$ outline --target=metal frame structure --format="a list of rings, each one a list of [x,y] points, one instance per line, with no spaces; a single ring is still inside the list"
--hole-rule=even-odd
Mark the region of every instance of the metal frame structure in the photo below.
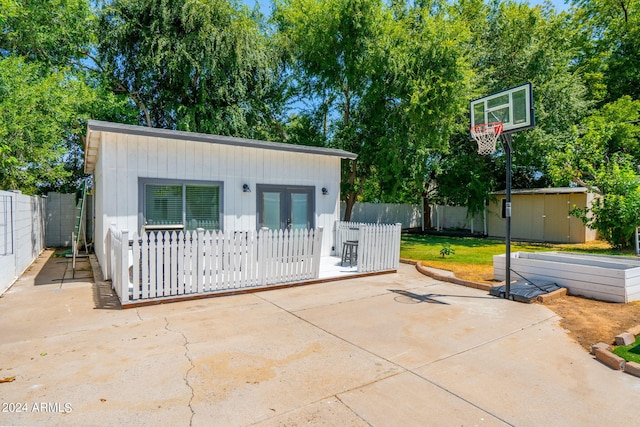
[[[470,110],[471,128],[492,122],[501,122],[503,126],[501,138],[506,158],[506,191],[504,215],[506,221],[505,240],[505,298],[509,299],[511,279],[511,180],[513,141],[512,133],[534,127],[535,120],[532,83],[527,83],[500,91],[471,101]],[[477,137],[472,134],[473,139]]]

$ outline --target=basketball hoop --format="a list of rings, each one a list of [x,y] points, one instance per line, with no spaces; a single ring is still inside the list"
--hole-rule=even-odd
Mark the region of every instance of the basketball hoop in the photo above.
[[[471,127],[470,131],[473,138],[478,144],[478,153],[481,155],[486,155],[494,153],[496,149],[496,143],[503,130],[503,122],[491,122],[486,124],[481,124]]]

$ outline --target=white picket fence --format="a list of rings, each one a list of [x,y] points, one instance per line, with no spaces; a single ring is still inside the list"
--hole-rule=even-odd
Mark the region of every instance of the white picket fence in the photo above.
[[[380,271],[397,270],[399,264],[400,252],[400,242],[402,223],[392,224],[368,224],[351,222],[337,221],[335,230],[336,254],[340,255],[345,241],[354,241],[358,242],[357,255],[357,272],[366,273]]]
[[[127,231],[120,231],[110,228],[111,248],[112,285],[123,304],[143,300],[221,292],[276,285],[319,278],[320,255],[323,229],[319,228],[314,230],[266,230],[243,232],[211,232],[201,229],[191,232],[145,232],[141,238],[134,233],[130,238]]]

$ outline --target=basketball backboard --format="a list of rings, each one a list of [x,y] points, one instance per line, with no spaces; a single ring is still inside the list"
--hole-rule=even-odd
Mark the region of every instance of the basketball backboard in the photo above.
[[[471,123],[471,127],[482,124],[494,122],[503,122],[503,133],[513,132],[529,128],[535,126],[535,121],[533,105],[533,96],[531,83],[527,83],[522,85],[504,90],[474,100],[470,102]]]

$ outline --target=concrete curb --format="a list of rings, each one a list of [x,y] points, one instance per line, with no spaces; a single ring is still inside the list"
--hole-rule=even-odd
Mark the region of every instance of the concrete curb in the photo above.
[[[401,259],[401,262],[408,264],[415,265],[417,270],[422,274],[438,280],[472,288],[488,291],[493,287],[491,284],[471,281],[457,278],[453,273],[428,267],[424,265],[421,261],[417,261]]]
[[[477,289],[483,290],[488,292],[493,286],[500,286],[504,283],[493,285],[486,283],[471,281],[458,278],[451,272],[428,267],[423,264],[422,261],[417,261],[405,259],[401,259],[400,262],[411,265],[415,265],[417,270],[421,273],[432,278],[443,281]],[[544,295],[540,295],[535,300],[543,304],[550,301],[567,296],[567,288],[563,288]]]
[[[105,281],[103,273],[95,255],[93,253],[89,255],[89,259],[90,265],[92,269],[93,275],[93,279],[95,284]]]

